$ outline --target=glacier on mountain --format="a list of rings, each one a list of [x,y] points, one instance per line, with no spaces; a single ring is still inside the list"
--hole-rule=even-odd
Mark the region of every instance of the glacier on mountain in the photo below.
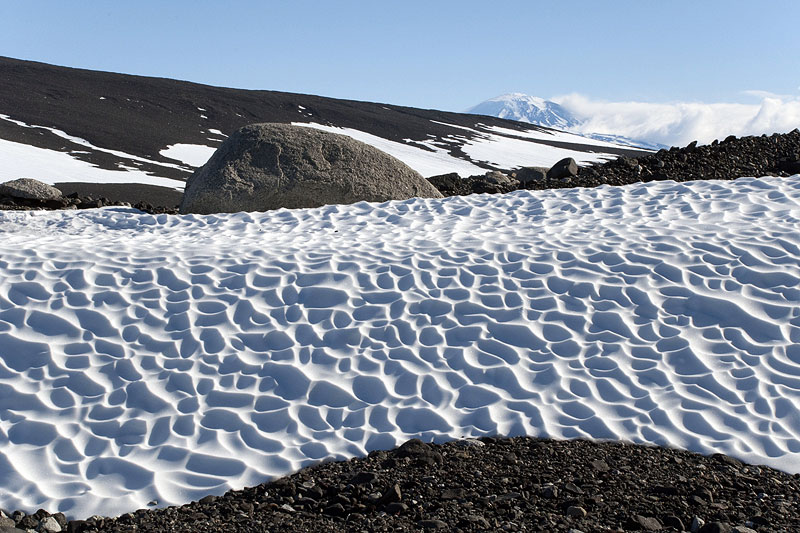
[[[632,139],[619,135],[604,133],[587,132],[583,131],[586,120],[577,117],[566,108],[552,101],[518,92],[498,96],[483,102],[467,110],[466,113],[485,115],[568,131],[591,139],[609,142],[620,145],[655,150],[668,147],[664,145],[637,139]]]

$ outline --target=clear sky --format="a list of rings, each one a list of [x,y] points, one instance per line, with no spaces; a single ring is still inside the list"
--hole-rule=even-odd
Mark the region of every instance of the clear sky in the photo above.
[[[783,95],[800,95],[800,2],[796,0],[545,1],[428,0],[380,1],[321,0],[261,1],[146,0],[82,1],[0,0],[0,55],[85,68],[183,79],[216,85],[289,91],[459,111],[502,93],[517,91],[547,98],[576,92],[598,100],[748,102],[754,97],[744,91],[766,91]]]
[[[0,55],[83,68],[182,79],[219,86],[286,91],[462,112],[482,101],[508,92],[521,92],[559,102],[581,120],[585,132],[617,134],[677,146],[694,139],[706,142],[732,134],[745,135],[788,131],[800,125],[800,0],[614,0],[493,0],[360,1],[350,0],[160,0],[0,0]]]

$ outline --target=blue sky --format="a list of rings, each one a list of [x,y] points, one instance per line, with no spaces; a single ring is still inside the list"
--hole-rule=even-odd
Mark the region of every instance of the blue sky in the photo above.
[[[743,91],[757,90],[786,95],[800,95],[800,31],[800,1],[672,1],[423,1],[383,2],[351,1],[123,1],[4,1],[0,2],[0,54],[70,66],[176,78],[218,85],[291,91],[459,111],[504,92],[519,91],[544,97],[577,92],[599,100],[747,102],[755,98]]]
[[[593,132],[619,134],[665,144],[789,130],[800,125],[800,1],[680,0],[658,1],[518,1],[428,0],[382,1],[321,0],[265,1],[143,0],[85,1],[0,0],[0,55],[83,68],[174,78],[230,87],[278,90],[461,112],[489,98],[513,91],[554,99],[581,118],[592,118],[585,127]]]

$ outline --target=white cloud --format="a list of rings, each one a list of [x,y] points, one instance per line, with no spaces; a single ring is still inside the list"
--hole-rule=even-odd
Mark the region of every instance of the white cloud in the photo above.
[[[761,98],[759,104],[678,102],[674,103],[610,102],[595,100],[576,93],[551,98],[558,103],[584,122],[577,131],[588,133],[609,133],[668,145],[683,146],[694,140],[703,144],[732,135],[741,136],[788,132],[800,126],[800,98],[776,95],[762,91],[747,91],[748,95]]]

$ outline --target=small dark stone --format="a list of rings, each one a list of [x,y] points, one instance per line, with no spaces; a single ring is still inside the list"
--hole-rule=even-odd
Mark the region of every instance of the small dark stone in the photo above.
[[[675,495],[679,494],[679,490],[675,487],[671,486],[656,486],[652,488],[652,492],[656,494],[671,495]]]
[[[692,492],[692,494],[701,498],[704,502],[713,503],[714,499],[711,491],[703,487],[699,487]]]
[[[583,507],[579,506],[569,506],[566,511],[567,516],[578,518],[582,518],[587,516],[587,511]]]
[[[351,484],[356,486],[370,484],[375,483],[378,479],[378,475],[373,472],[358,472],[350,481]]]
[[[67,524],[67,533],[83,533],[87,526],[87,522],[83,520],[70,520]]]
[[[37,528],[39,521],[35,516],[31,515],[26,515],[16,522],[16,526],[21,529],[33,529]]]
[[[400,502],[393,502],[385,506],[385,511],[390,514],[399,514],[408,510],[408,506],[404,503]]]
[[[759,515],[749,517],[749,521],[757,526],[762,527],[771,527],[771,521],[763,516]]]
[[[435,520],[420,520],[417,524],[420,528],[425,529],[444,529],[448,528],[447,523],[440,520],[433,519]]]
[[[324,513],[331,516],[341,516],[345,514],[344,506],[340,503],[336,503],[329,506],[324,509]]]
[[[702,527],[700,528],[699,533],[731,533],[733,529],[731,525],[725,522],[714,521],[707,523]]]
[[[455,489],[447,489],[441,493],[441,500],[451,500],[463,498],[467,492],[462,488],[457,488]]]
[[[384,493],[380,499],[380,503],[384,505],[394,502],[398,502],[402,500],[402,493],[400,488],[398,484],[394,484],[391,488]]]
[[[545,498],[549,499],[553,499],[557,497],[558,495],[558,491],[557,487],[550,485],[549,486],[545,486],[542,490],[542,496]]]
[[[634,515],[628,519],[624,526],[625,530],[638,530],[643,529],[647,531],[658,531],[663,527],[659,520],[653,517],[647,517],[640,515]]]
[[[680,518],[674,515],[670,515],[663,517],[662,522],[664,526],[673,528],[679,530],[677,531],[682,531],[686,530],[685,524],[683,522]]]

